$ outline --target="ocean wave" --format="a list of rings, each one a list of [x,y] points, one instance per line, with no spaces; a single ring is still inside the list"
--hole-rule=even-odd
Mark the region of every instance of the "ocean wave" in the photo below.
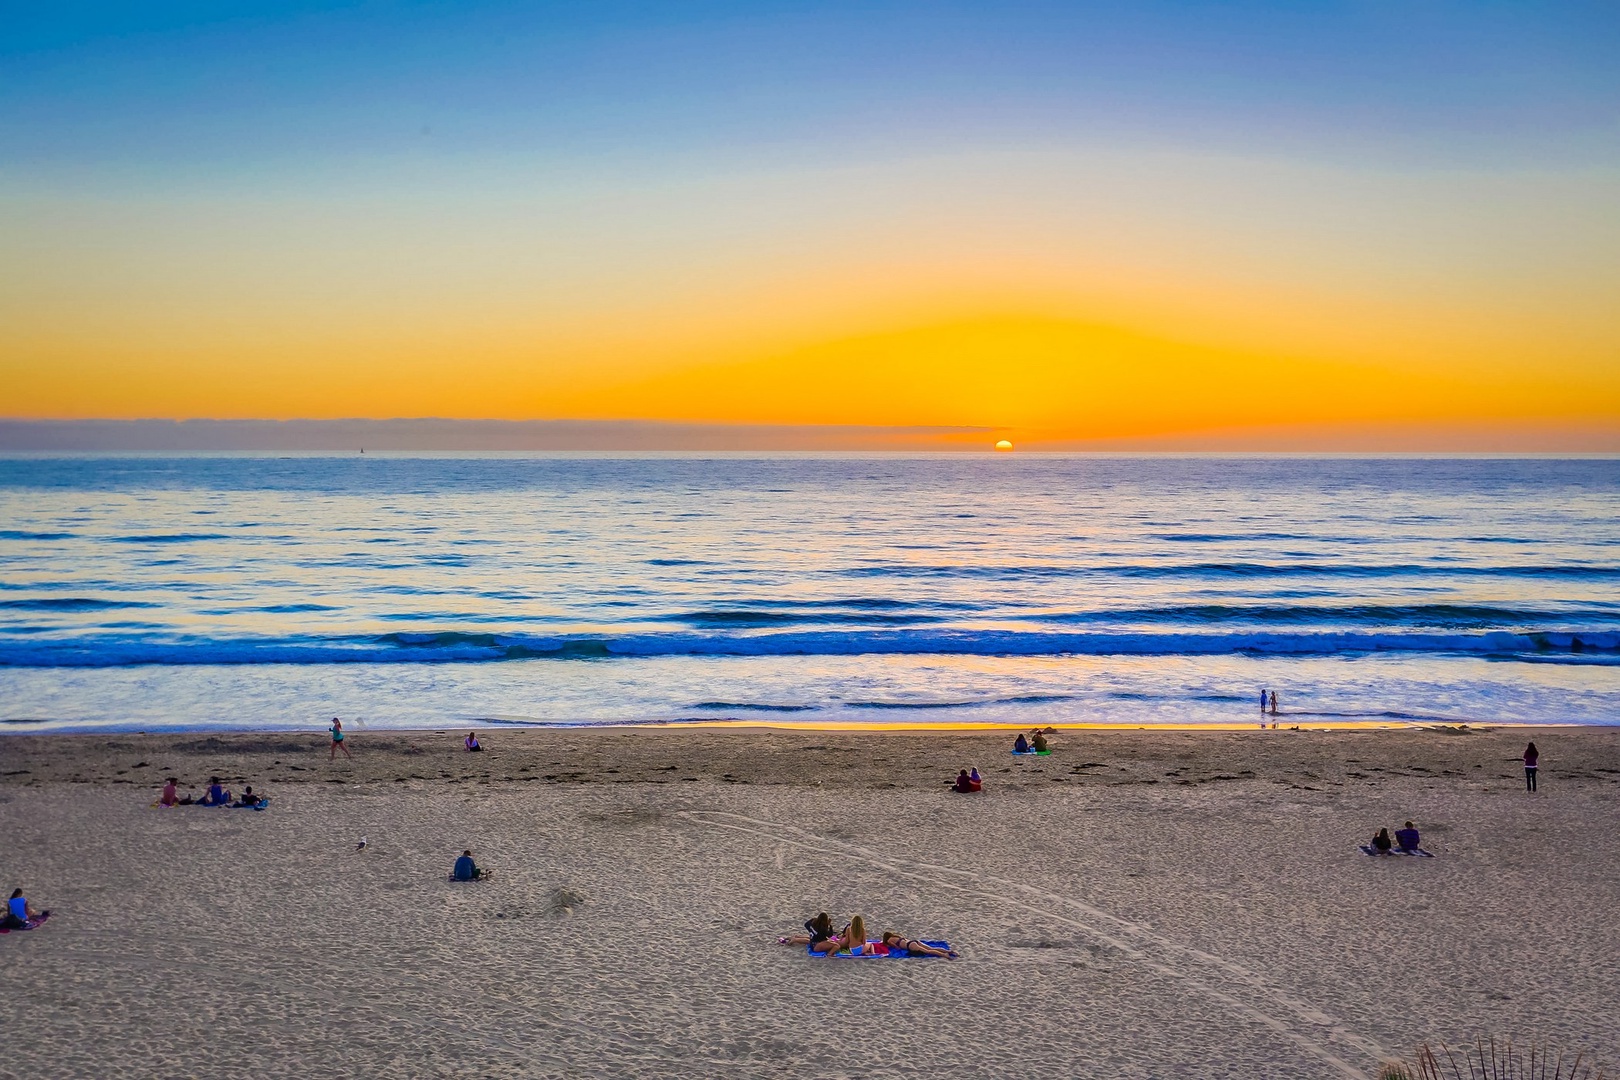
[[[1331,624],[1357,626],[1394,626],[1475,629],[1588,619],[1611,619],[1620,616],[1620,608],[1607,605],[1584,605],[1579,608],[1554,611],[1478,605],[1433,603],[1429,604],[1199,604],[1063,613],[1045,613],[1038,617],[1045,621],[1065,623],[1213,623],[1236,622],[1272,624]]]
[[[1267,562],[1201,562],[1185,563],[1005,564],[901,564],[848,567],[830,572],[838,576],[858,578],[924,578],[994,580],[1085,578],[1180,579],[1184,578],[1213,580],[1299,577],[1365,579],[1398,578],[1520,578],[1586,581],[1620,580],[1620,566],[1571,564],[1470,566],[1414,563],[1372,564],[1326,562],[1275,563]]]
[[[943,617],[923,614],[879,614],[861,611],[845,612],[820,610],[799,612],[737,609],[688,612],[657,616],[654,621],[683,623],[699,629],[758,628],[811,624],[852,624],[904,626],[943,622]]]
[[[0,610],[72,612],[82,612],[137,608],[158,608],[160,604],[150,602],[109,600],[84,597],[49,597],[45,598],[28,598],[0,601]]]
[[[904,655],[1016,656],[1104,655],[1201,656],[1228,654],[1304,656],[1410,653],[1535,659],[1545,662],[1620,663],[1620,630],[1550,630],[1459,633],[1363,631],[1278,633],[1261,631],[1210,633],[1086,632],[994,630],[900,629],[848,631],[787,631],[761,634],[680,632],[610,636],[473,633],[457,631],[400,633],[366,637],[325,637],[156,640],[107,634],[61,639],[0,637],[0,667],[103,667],[137,665],[339,664],[346,663],[470,663],[532,659],[608,661],[616,658]]]
[[[69,539],[73,538],[75,534],[66,532],[56,532],[17,530],[0,530],[0,540],[45,541],[53,541]]]
[[[141,534],[100,537],[101,541],[113,543],[145,544],[171,544],[233,539],[226,534],[210,533],[175,533],[171,534]]]

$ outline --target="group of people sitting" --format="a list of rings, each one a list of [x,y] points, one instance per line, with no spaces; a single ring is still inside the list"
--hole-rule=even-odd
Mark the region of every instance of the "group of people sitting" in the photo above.
[[[199,798],[189,793],[182,798],[177,791],[177,779],[173,777],[168,778],[156,805],[163,807],[170,807],[186,805],[213,806],[232,806],[238,808],[262,809],[268,805],[268,797],[254,792],[251,785],[246,786],[239,799],[233,803],[231,792],[223,787],[221,778],[211,777],[209,786],[203,796]]]
[[[1048,754],[1050,750],[1043,732],[1038,729],[1032,732],[1030,737],[1026,738],[1023,733],[1019,733],[1015,740],[1012,752],[1019,755],[1032,754]]]
[[[30,920],[43,918],[49,916],[49,911],[38,911],[25,899],[22,888],[18,888],[12,893],[3,916],[0,916],[0,930],[10,931],[28,929],[30,925]]]
[[[952,790],[957,793],[974,793],[982,790],[982,781],[977,769],[962,770],[952,785]]]
[[[939,948],[892,931],[884,931],[878,940],[867,941],[864,919],[857,913],[842,930],[835,930],[829,914],[822,912],[805,922],[806,933],[778,938],[779,945],[808,946],[812,955],[827,957],[840,955],[849,956],[929,956],[955,959],[958,954],[949,948]]]
[[[1381,828],[1372,840],[1371,847],[1379,855],[1404,854],[1415,854],[1420,852],[1420,834],[1412,821],[1406,821],[1403,827],[1395,831],[1393,841],[1387,828]]]

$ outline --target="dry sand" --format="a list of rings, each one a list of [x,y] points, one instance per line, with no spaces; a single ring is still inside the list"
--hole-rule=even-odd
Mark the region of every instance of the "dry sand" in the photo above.
[[[1527,797],[1516,763],[1526,732],[1063,732],[1050,759],[1011,759],[1006,736],[642,730],[490,731],[483,755],[462,752],[459,731],[351,735],[355,761],[329,762],[323,738],[305,734],[6,737],[0,740],[0,882],[56,913],[42,930],[0,937],[4,1038],[0,1075],[24,1077],[821,1076],[1368,1077],[1424,1040],[1533,1039],[1613,1065],[1620,1061],[1620,829],[1620,729],[1536,729],[1544,760],[1541,794]],[[818,910],[956,944],[961,961],[818,961],[773,942]],[[166,773],[199,785],[215,772],[271,793],[270,811],[147,808]],[[1375,828],[1412,817],[1437,859],[1372,859],[1356,850]],[[466,845],[499,874],[489,883],[451,885],[443,876]],[[987,774],[982,796],[953,796],[942,782],[968,762]]]

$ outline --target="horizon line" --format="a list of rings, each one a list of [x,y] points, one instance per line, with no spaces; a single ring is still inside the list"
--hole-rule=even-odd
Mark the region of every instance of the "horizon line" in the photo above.
[[[1357,423],[1256,425],[1082,438],[1071,432],[978,425],[773,424],[640,419],[504,419],[425,416],[385,418],[0,418],[0,452],[443,452],[626,452],[873,451],[953,453],[991,452],[998,439],[1011,440],[1016,451],[1058,453],[1143,453],[1620,454],[1620,422],[1482,421],[1386,421]]]

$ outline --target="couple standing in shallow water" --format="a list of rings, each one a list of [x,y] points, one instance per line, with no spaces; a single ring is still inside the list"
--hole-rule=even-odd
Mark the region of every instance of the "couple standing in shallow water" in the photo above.
[[[868,956],[889,955],[942,957],[954,959],[958,956],[953,950],[938,948],[891,931],[885,931],[876,942],[867,942],[864,918],[856,914],[843,930],[834,932],[829,914],[823,911],[805,923],[807,933],[778,939],[781,945],[808,945],[812,954],[829,957],[841,954],[851,956]]]

